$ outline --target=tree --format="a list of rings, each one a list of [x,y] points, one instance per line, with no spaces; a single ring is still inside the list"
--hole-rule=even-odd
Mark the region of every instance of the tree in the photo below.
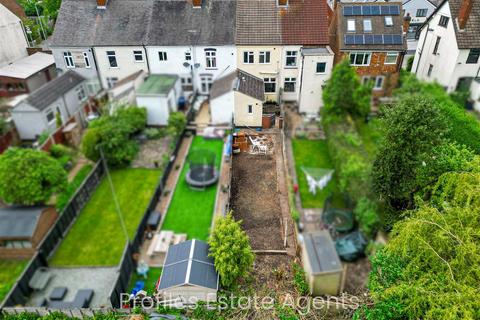
[[[184,114],[180,112],[174,112],[169,115],[168,123],[168,127],[171,131],[176,137],[180,135],[183,131],[185,127],[186,123],[186,119],[185,114]]]
[[[67,174],[59,162],[51,157],[46,153],[42,151],[30,149],[10,148],[5,153],[0,156],[0,197],[7,203],[30,205],[45,203],[54,193],[63,191],[66,187],[67,183]]]
[[[372,168],[372,179],[374,191],[378,193],[381,199],[394,208],[400,210],[413,207],[413,195],[417,188],[417,169],[422,166],[422,155],[428,154],[433,148],[442,144],[448,127],[445,118],[436,105],[435,101],[430,98],[422,98],[415,96],[402,98],[398,104],[385,110],[385,117],[381,120],[384,133],[383,143],[380,147]]]
[[[370,108],[370,101],[371,89],[366,86],[362,86],[354,68],[350,67],[349,60],[345,59],[334,67],[331,78],[327,81],[327,85],[323,91],[324,111],[326,115],[340,116],[348,114],[354,117],[363,117],[369,114]]]
[[[253,267],[254,255],[251,248],[248,237],[245,232],[241,229],[241,221],[235,221],[231,212],[224,217],[217,218],[215,222],[215,227],[208,241],[210,248],[210,255],[214,260],[215,268],[219,274],[223,286],[227,288],[232,287],[239,278],[248,274]]]

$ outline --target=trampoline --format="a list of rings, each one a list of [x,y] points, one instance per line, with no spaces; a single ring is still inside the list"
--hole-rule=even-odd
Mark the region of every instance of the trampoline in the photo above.
[[[201,149],[191,151],[188,157],[189,169],[186,175],[186,181],[191,187],[196,188],[204,188],[210,186],[214,184],[218,181],[219,175],[218,171],[215,167],[215,161],[216,155],[212,151]]]

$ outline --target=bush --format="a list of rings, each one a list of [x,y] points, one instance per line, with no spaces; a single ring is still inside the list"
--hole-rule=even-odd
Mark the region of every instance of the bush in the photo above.
[[[308,294],[309,292],[309,287],[307,281],[306,282],[305,272],[301,266],[295,263],[293,265],[294,276],[293,283],[299,294],[303,296]]]
[[[354,210],[355,217],[359,225],[359,229],[368,237],[373,238],[378,230],[380,226],[380,221],[378,213],[378,205],[374,202],[363,196],[358,202]]]
[[[48,131],[43,131],[39,136],[37,141],[40,146],[44,144],[46,142],[50,135],[50,132]]]
[[[52,145],[49,151],[51,156],[58,159],[65,156],[73,156],[74,152],[73,150],[66,146],[61,144],[55,144],[53,145]]]
[[[7,122],[4,118],[0,116],[0,136],[4,134],[8,131],[8,126]]]
[[[161,129],[157,128],[148,128],[143,131],[143,132],[147,138],[151,140],[158,139],[165,137],[168,133],[166,129],[164,128]]]
[[[172,132],[172,134],[176,137],[177,137],[182,133],[185,128],[186,124],[186,115],[180,112],[174,112],[169,115],[168,123],[168,127]]]

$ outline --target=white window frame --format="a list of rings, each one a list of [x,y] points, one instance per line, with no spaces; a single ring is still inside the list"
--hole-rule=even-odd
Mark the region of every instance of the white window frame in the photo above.
[[[247,104],[247,113],[249,114],[253,114],[253,105],[249,104],[248,106]]]
[[[191,61],[192,59],[192,55],[190,51],[186,51],[188,52],[185,52],[185,61]]]
[[[416,17],[426,17],[428,13],[428,8],[420,8],[416,10]],[[420,15],[419,14],[419,13],[425,13]]]
[[[377,76],[376,75],[375,80],[373,90],[378,90],[376,91],[383,90],[383,88],[385,80],[385,76],[381,75]],[[379,83],[380,80],[380,85],[378,85]]]
[[[298,80],[294,77],[286,77],[284,80],[284,85],[283,92],[286,93],[295,93],[297,88],[296,84],[296,80]],[[287,82],[289,84],[293,84],[293,90],[286,90],[287,86]]]
[[[266,86],[264,86],[264,93],[271,94],[275,93],[277,90],[276,82],[276,78],[264,78],[264,84],[273,84],[274,88],[274,91],[266,91]]]
[[[88,54],[88,52],[83,52],[83,55],[85,64],[85,68],[89,69],[90,68],[91,68],[90,60]]]
[[[370,65],[372,53],[370,52],[363,51],[359,51],[357,52],[350,52],[349,57],[350,59],[350,64],[353,66],[368,66]],[[364,55],[362,60],[362,64],[358,64],[356,63],[358,54],[359,55]],[[352,60],[352,55],[356,57],[353,59],[354,63],[351,62]],[[369,55],[367,57],[367,61],[365,61],[365,55]]]
[[[168,61],[168,59],[167,52],[165,51],[158,51],[158,55],[159,61]]]
[[[83,85],[79,85],[75,90],[75,91],[77,95],[78,100],[81,102],[85,101],[87,97],[85,89]]]
[[[118,67],[118,62],[116,56],[116,52],[111,50],[107,51],[106,52],[107,60],[110,68],[112,69],[116,69],[120,67]],[[112,67],[112,63],[113,61],[115,65],[113,66]],[[113,58],[113,60],[109,60],[112,58]]]
[[[134,62],[137,63],[142,63],[144,62],[144,58],[143,51],[141,50],[134,50],[133,52]],[[140,60],[139,60],[136,58],[140,57]]]
[[[315,68],[315,73],[318,74],[326,74],[327,67],[327,63],[325,62],[317,62]],[[325,67],[323,72],[318,72],[318,65],[320,64],[324,64]]]
[[[294,50],[288,50],[286,51],[285,60],[285,68],[295,68],[297,67],[298,59],[298,51]],[[294,64],[288,64],[289,59],[293,59],[294,60]]]
[[[393,17],[391,16],[385,16],[384,19],[385,26],[389,27],[393,26]]]
[[[110,89],[114,87],[118,81],[118,77],[108,77],[106,78],[107,84],[108,89]]]
[[[217,69],[217,62],[216,49],[205,49],[206,68],[207,69]]]
[[[50,125],[56,122],[56,118],[55,111],[50,108],[45,112],[45,116],[48,123]],[[48,119],[50,114],[53,115],[52,120],[50,120]]]
[[[254,52],[252,51],[244,51],[243,54],[243,63],[246,64],[253,64],[255,63],[254,58]]]
[[[75,64],[74,62],[72,53],[70,51],[67,51],[63,52],[64,61],[65,61],[66,68],[70,69],[74,69],[75,68]]]
[[[372,32],[373,30],[372,24],[372,20],[370,19],[364,19],[363,22],[363,31],[366,32]]]
[[[355,32],[356,30],[356,23],[354,19],[348,19],[347,22],[347,32]]]
[[[397,52],[387,52],[385,58],[384,64],[387,65],[393,65],[397,64],[399,53]],[[388,62],[390,56],[390,58],[394,57],[395,58],[393,62]]]
[[[269,51],[260,51],[259,54],[259,64],[270,64],[271,58],[271,52]],[[262,61],[263,59],[263,63]]]
[[[205,74],[204,75],[200,75],[200,83],[201,93],[206,94],[208,94],[212,86],[213,82],[213,75]]]

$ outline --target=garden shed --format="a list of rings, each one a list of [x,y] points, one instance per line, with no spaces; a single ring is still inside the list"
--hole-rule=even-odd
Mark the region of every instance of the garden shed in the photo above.
[[[219,276],[215,269],[213,259],[208,256],[209,252],[209,247],[207,243],[196,239],[173,245],[169,247],[161,276],[157,284],[157,291],[162,294],[165,300],[173,300],[180,299],[186,303],[194,303],[197,301],[206,301],[211,302],[216,301],[219,282]]]
[[[34,207],[16,206],[9,207],[0,209],[0,258],[25,258],[33,256],[35,250],[55,222],[58,216],[56,210],[52,207],[32,206]]]
[[[153,75],[150,75],[138,89],[136,96],[136,101],[138,106],[147,108],[147,124],[154,126],[164,126],[168,124],[168,120],[170,112],[176,112],[179,99],[183,96],[180,78],[176,75],[164,74],[157,74]]]
[[[302,256],[303,266],[306,274],[306,278],[310,289],[310,293],[314,296],[325,295],[339,295],[341,287],[343,268],[330,235],[328,231],[322,230],[310,233],[304,233],[303,237]]]

